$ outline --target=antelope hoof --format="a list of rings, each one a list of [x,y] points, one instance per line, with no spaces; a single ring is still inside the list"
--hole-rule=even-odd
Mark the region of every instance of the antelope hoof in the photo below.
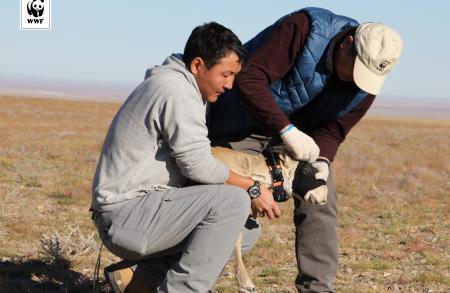
[[[255,287],[242,287],[244,288],[239,288],[238,292],[241,293],[255,293],[257,292]]]

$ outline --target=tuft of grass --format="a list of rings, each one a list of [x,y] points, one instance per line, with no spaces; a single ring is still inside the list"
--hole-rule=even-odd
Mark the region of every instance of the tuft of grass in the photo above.
[[[382,228],[381,226],[380,231],[384,233],[386,235],[394,236],[398,235],[402,235],[402,233],[404,230],[404,223],[401,222],[401,219],[398,214],[394,209],[394,207],[390,207],[383,211],[382,212],[380,216],[378,216],[382,224]]]
[[[75,199],[73,198],[71,193],[69,192],[53,191],[55,192],[51,192],[48,194],[49,198],[55,199],[59,204],[64,205],[71,205],[75,203]]]
[[[0,248],[0,258],[12,258],[18,256],[10,251],[6,250]]]
[[[41,249],[40,255],[40,259],[47,263],[53,264],[57,264],[66,267],[70,267],[70,262],[67,257],[67,254],[63,250],[61,245],[61,241],[59,235],[52,234],[54,235],[45,235],[40,239]]]
[[[438,267],[440,266],[443,267],[447,266],[446,267],[447,270],[450,270],[450,263],[448,259],[442,258],[442,255],[437,253],[428,251],[425,251],[420,253],[425,259],[427,265],[430,265]]]
[[[260,277],[264,277],[279,278],[282,274],[283,273],[279,268],[275,267],[270,267],[268,268],[263,268],[261,272],[259,274]]]
[[[3,168],[9,169],[13,171],[14,171],[14,163],[11,159],[3,157],[0,157],[0,166]]]
[[[276,244],[272,239],[262,239],[258,241],[256,245],[259,248],[264,248],[266,249],[273,248],[277,245]]]
[[[49,262],[67,261],[69,264],[72,259],[95,252],[97,250],[98,246],[94,236],[95,232],[85,235],[80,229],[79,225],[70,225],[65,227],[64,232],[60,233],[61,232],[54,231],[48,234],[43,234],[40,240],[39,240],[41,248],[41,259]]]
[[[25,183],[25,185],[26,187],[41,188],[42,186],[40,182],[36,179],[31,179]]]
[[[447,286],[450,286],[450,277],[444,275],[438,272],[432,272],[428,273],[422,273],[417,276],[413,281],[414,281],[421,284],[431,285],[435,285],[439,284]]]
[[[391,268],[392,264],[388,261],[378,258],[373,259],[358,261],[351,263],[350,266],[353,270],[358,271],[382,270],[387,270]]]

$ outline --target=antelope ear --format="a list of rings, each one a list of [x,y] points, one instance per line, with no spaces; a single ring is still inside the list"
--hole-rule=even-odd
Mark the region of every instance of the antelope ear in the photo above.
[[[299,163],[291,157],[289,153],[286,149],[283,149],[279,156],[280,160],[280,161],[285,168],[290,169],[293,165],[297,165]]]
[[[279,157],[280,159],[280,163],[282,167],[282,170],[285,181],[284,182],[284,187],[286,191],[288,194],[292,194],[292,186],[295,175],[295,172],[299,163],[300,162],[296,160],[291,157],[289,153],[286,149],[283,149]]]

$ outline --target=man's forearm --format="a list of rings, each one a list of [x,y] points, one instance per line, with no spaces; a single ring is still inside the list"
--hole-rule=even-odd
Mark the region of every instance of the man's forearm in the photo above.
[[[248,190],[250,186],[251,186],[254,184],[254,180],[253,180],[250,178],[242,176],[238,174],[231,170],[230,169],[228,178],[226,182],[226,183],[230,185],[234,185],[240,187],[245,190]]]

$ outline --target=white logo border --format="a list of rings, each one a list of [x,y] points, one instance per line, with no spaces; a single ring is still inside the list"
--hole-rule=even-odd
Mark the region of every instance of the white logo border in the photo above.
[[[22,25],[22,18],[23,14],[22,9],[23,4],[22,3],[23,0],[19,0],[20,9],[20,30],[44,30],[48,31],[52,30],[51,11],[51,0],[46,0],[48,3],[49,18],[49,22],[48,27],[42,28],[24,28]],[[28,0],[31,1],[33,0]]]

